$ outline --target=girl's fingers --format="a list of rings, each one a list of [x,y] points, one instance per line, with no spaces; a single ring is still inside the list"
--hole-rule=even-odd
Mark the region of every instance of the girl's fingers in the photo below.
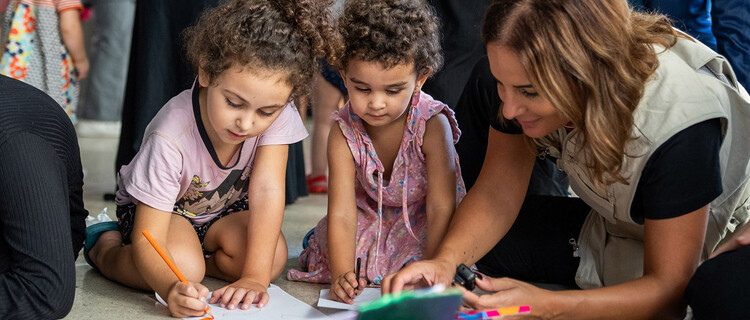
[[[204,314],[204,310],[206,306],[205,302],[203,302],[196,298],[182,295],[176,298],[176,302],[182,313],[184,313],[195,316],[199,316]]]
[[[227,305],[227,309],[232,310],[237,306],[244,300],[248,300],[253,301],[249,299],[247,299],[246,295],[248,292],[246,289],[242,288],[237,288],[234,292],[232,296]]]
[[[224,287],[214,291],[212,296],[209,302],[211,304],[217,303],[222,296],[223,296],[224,292],[226,289],[226,287]]]
[[[226,307],[230,301],[230,300],[233,296],[235,291],[236,291],[236,288],[232,287],[227,287],[225,291],[224,290],[224,294],[221,299],[220,306],[222,307]]]
[[[338,283],[334,286],[333,291],[335,294],[335,300],[340,301],[346,303],[352,304],[353,302],[346,292],[344,288]]]
[[[357,280],[356,275],[352,272],[348,272],[343,276],[351,287],[357,287]]]
[[[348,280],[343,277],[339,279],[339,284],[344,291],[346,296],[341,298],[349,298],[349,299],[354,297],[354,288]]]
[[[269,294],[267,292],[263,292],[259,294],[259,298],[255,298],[258,300],[257,303],[259,308],[265,307],[267,304],[270,298]]]

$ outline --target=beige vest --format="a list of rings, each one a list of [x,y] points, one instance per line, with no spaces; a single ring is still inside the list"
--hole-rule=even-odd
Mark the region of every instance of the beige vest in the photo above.
[[[585,158],[576,150],[581,142],[581,134],[576,130],[567,133],[563,128],[538,142],[543,153],[556,157],[559,169],[568,172],[571,187],[592,209],[584,224],[578,240],[580,261],[576,276],[576,283],[583,289],[610,286],[635,279],[643,275],[643,226],[631,219],[630,208],[643,168],[652,154],[666,141],[681,130],[708,119],[721,118],[724,139],[720,151],[720,159],[723,193],[710,204],[710,212],[703,254],[703,259],[737,228],[748,221],[750,189],[747,184],[750,170],[750,96],[737,82],[733,72],[725,59],[701,44],[680,38],[675,46],[666,51],[656,45],[659,67],[646,84],[643,96],[634,114],[633,140],[626,145],[626,155],[622,171],[629,184],[615,183],[596,191],[585,164]]]

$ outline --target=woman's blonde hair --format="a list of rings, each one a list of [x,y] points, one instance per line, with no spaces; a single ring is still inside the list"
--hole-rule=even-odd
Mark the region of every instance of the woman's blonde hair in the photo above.
[[[594,182],[599,187],[616,182],[628,183],[621,172],[627,142],[632,139],[633,114],[642,96],[645,83],[659,66],[653,44],[659,44],[669,49],[676,41],[676,33],[667,18],[661,15],[643,14],[632,11],[624,0],[495,0],[488,9],[482,31],[485,44],[503,46],[516,53],[533,86],[546,99],[583,134],[583,142],[578,152],[583,152]]]

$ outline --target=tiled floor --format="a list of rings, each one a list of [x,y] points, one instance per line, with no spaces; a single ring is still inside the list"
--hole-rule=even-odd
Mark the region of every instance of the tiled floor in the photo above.
[[[80,255],[76,265],[76,294],[74,306],[66,319],[163,319],[170,318],[165,308],[155,305],[154,292],[146,292],[130,289],[106,279],[99,273],[86,264]],[[115,182],[113,173],[114,161],[118,142],[116,138],[101,138],[79,137],[83,165],[85,173],[84,186],[84,197],[85,205],[91,215],[95,215],[106,207],[110,216],[114,219],[115,203],[102,200],[104,193],[113,191]],[[286,207],[282,230],[289,244],[289,258],[286,268],[299,266],[297,258],[301,250],[301,241],[306,232],[316,225],[319,219],[325,215],[327,199],[325,195],[313,195],[300,198],[293,204]],[[308,304],[316,306],[319,290],[328,286],[286,281],[285,272],[280,278],[273,282],[287,292]],[[211,291],[222,287],[227,282],[207,277],[203,282]],[[336,310],[322,309],[324,313],[333,314]],[[309,150],[309,145],[305,145],[305,151]]]

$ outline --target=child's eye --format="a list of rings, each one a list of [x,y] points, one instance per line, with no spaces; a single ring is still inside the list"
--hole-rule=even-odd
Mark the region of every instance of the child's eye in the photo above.
[[[386,93],[389,94],[394,95],[399,94],[402,90],[400,89],[396,89],[398,90],[386,90]]]
[[[262,111],[264,110],[259,109],[258,112],[261,116],[266,116],[266,117],[271,116],[275,113],[274,112],[270,112],[270,113]]]
[[[529,92],[524,89],[522,89],[521,92],[525,97],[530,98],[534,98],[538,96],[539,94],[535,92]]]
[[[357,91],[359,91],[365,93],[369,93],[370,91],[371,90],[367,88],[363,88],[355,87]]]
[[[225,98],[227,104],[235,108],[238,108],[242,106],[242,104],[237,104],[232,102],[229,98]]]

